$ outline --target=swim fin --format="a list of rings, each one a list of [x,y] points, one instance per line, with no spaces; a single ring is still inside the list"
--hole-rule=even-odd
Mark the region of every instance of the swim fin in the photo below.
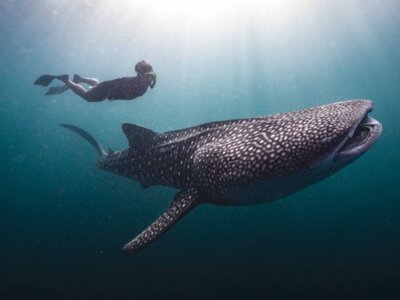
[[[53,95],[60,94],[68,90],[70,88],[66,85],[60,85],[62,86],[58,86],[50,87],[49,90],[44,94],[47,95]]]
[[[57,76],[51,75],[43,75],[39,77],[34,83],[36,85],[48,86],[56,77]]]
[[[69,77],[67,74],[59,75],[47,75],[47,74],[39,77],[34,83],[36,85],[48,86],[54,79],[64,80],[68,80],[68,76]]]

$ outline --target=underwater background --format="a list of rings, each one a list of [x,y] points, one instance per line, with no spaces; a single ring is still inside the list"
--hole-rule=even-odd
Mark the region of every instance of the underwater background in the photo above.
[[[277,1],[135,1],[1,0],[0,5],[0,235],[0,299],[400,299],[400,120],[400,2],[395,0]],[[176,190],[159,186],[143,189],[136,182],[96,169],[97,152],[81,138],[60,127],[59,123],[72,123],[92,133],[103,146],[118,150],[128,146],[120,125],[125,122],[136,123],[160,132],[187,127],[210,121],[249,117],[285,112],[352,98],[371,98],[375,105],[372,116],[383,123],[383,135],[370,151],[337,174],[290,197],[264,205],[241,207],[198,206],[158,241],[135,255],[124,256],[120,248],[161,214],[169,204]],[[77,74],[106,80],[134,74],[133,65],[143,58],[151,63],[158,77],[156,87],[134,101],[87,103],[70,91],[56,96],[44,96],[45,88],[32,85],[40,74]]]

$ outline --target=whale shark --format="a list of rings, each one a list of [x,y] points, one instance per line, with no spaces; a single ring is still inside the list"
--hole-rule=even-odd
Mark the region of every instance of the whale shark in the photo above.
[[[137,181],[143,188],[155,185],[161,185],[179,189],[170,205],[156,220],[122,248],[123,252],[127,254],[135,253],[156,240],[192,209],[202,203],[231,206],[238,205],[252,205],[273,201],[292,194],[333,174],[364,154],[378,139],[382,131],[382,124],[368,115],[373,109],[373,101],[362,99],[343,101],[291,112],[251,118],[212,122],[184,129],[160,133],[135,124],[123,123],[122,128],[130,147],[121,151],[105,150],[94,137],[79,127],[69,124],[60,124],[81,136],[97,150],[99,158],[96,164],[99,168]]]

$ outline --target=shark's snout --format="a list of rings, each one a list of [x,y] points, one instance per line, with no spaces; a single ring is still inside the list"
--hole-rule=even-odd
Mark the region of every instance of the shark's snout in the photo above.
[[[362,117],[354,123],[346,137],[341,146],[337,151],[334,160],[337,163],[352,161],[370,149],[377,140],[381,134],[382,130],[382,124],[377,120],[369,116],[373,109],[371,101],[365,100],[362,113]]]
[[[358,157],[364,153],[371,148],[373,144],[377,141],[382,131],[382,124],[378,121],[372,117],[366,116],[363,120],[355,129],[354,133],[348,136],[344,144],[338,151],[335,156],[335,162],[338,162],[352,160]]]

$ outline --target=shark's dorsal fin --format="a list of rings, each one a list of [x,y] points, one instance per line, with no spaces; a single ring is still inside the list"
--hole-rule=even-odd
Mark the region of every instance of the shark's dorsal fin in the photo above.
[[[157,133],[147,128],[135,124],[127,123],[123,123],[122,126],[123,131],[128,140],[129,144],[130,147],[134,147],[138,149],[144,149],[148,148],[146,146],[150,145],[153,140],[157,135]]]
[[[143,248],[147,245],[153,242],[157,239],[173,225],[183,217],[187,212],[198,204],[200,199],[198,193],[193,189],[189,189],[177,193],[169,208],[156,220],[136,237],[131,241],[125,245],[122,249],[124,253],[129,254],[135,253]]]

